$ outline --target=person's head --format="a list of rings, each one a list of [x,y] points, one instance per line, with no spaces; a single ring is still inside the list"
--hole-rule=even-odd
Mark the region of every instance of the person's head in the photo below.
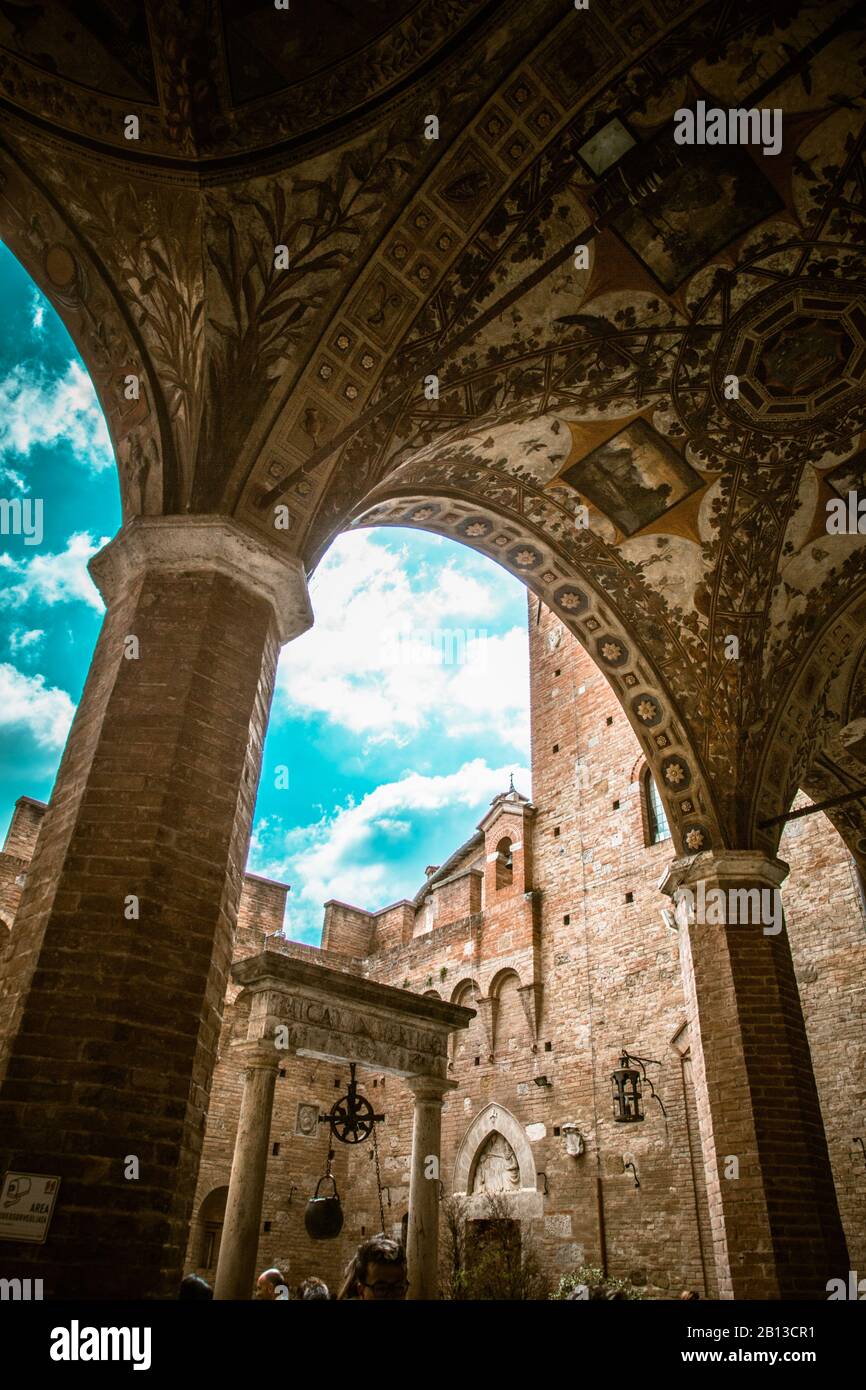
[[[361,1244],[346,1271],[346,1278],[339,1297],[343,1299],[355,1297],[364,1300],[405,1299],[407,1289],[406,1260],[402,1244],[380,1233]]]
[[[256,1299],[268,1301],[274,1301],[278,1299],[286,1299],[288,1295],[286,1278],[278,1268],[274,1267],[263,1272],[259,1277],[256,1283]]]
[[[178,1293],[178,1300],[185,1300],[204,1301],[213,1299],[213,1290],[204,1279],[195,1274],[188,1274],[181,1282]]]
[[[330,1300],[330,1293],[328,1287],[320,1278],[312,1276],[303,1280],[297,1287],[296,1296],[297,1300]]]

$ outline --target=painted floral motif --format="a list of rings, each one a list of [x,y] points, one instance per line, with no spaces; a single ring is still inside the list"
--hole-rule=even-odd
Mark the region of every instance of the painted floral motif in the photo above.
[[[653,700],[647,699],[642,699],[637,706],[637,713],[639,718],[645,722],[651,722],[658,714],[658,708]]]
[[[685,838],[685,842],[688,848],[693,851],[697,851],[703,846],[705,838],[704,834],[701,830],[693,828],[686,833]]]
[[[624,654],[622,647],[618,643],[612,642],[604,642],[601,646],[601,653],[605,660],[611,662],[615,662],[621,660]]]
[[[583,596],[579,593],[575,591],[566,591],[560,596],[558,601],[560,606],[568,611],[572,611],[577,609],[583,605],[584,601]]]
[[[665,780],[673,785],[678,785],[686,779],[686,771],[681,763],[677,762],[672,762],[665,768],[664,773]]]

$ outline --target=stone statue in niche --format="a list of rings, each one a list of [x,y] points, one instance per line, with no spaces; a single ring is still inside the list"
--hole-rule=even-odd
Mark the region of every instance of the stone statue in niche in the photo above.
[[[515,1154],[511,1146],[502,1134],[494,1130],[485,1142],[481,1149],[476,1162],[472,1189],[474,1193],[507,1193],[518,1189],[520,1185],[519,1165]]]

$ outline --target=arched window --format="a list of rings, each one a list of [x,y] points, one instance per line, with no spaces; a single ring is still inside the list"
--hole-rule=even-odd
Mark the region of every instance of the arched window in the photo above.
[[[216,1270],[222,1233],[228,1189],[226,1185],[212,1190],[204,1199],[198,1212],[196,1250],[196,1268],[201,1272],[212,1274]]]
[[[512,841],[507,837],[503,837],[498,843],[496,850],[496,890],[512,885],[513,878]]]
[[[646,814],[647,838],[648,844],[656,844],[671,838],[671,834],[667,820],[664,806],[651,771],[648,767],[643,778],[644,798]]]

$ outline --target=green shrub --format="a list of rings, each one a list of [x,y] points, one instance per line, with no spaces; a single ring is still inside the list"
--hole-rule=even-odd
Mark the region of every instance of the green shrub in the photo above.
[[[549,1297],[554,1300],[566,1300],[581,1284],[588,1287],[590,1300],[610,1300],[615,1299],[640,1300],[645,1297],[644,1290],[625,1279],[605,1275],[600,1268],[588,1265],[584,1265],[562,1276],[556,1289]]]

